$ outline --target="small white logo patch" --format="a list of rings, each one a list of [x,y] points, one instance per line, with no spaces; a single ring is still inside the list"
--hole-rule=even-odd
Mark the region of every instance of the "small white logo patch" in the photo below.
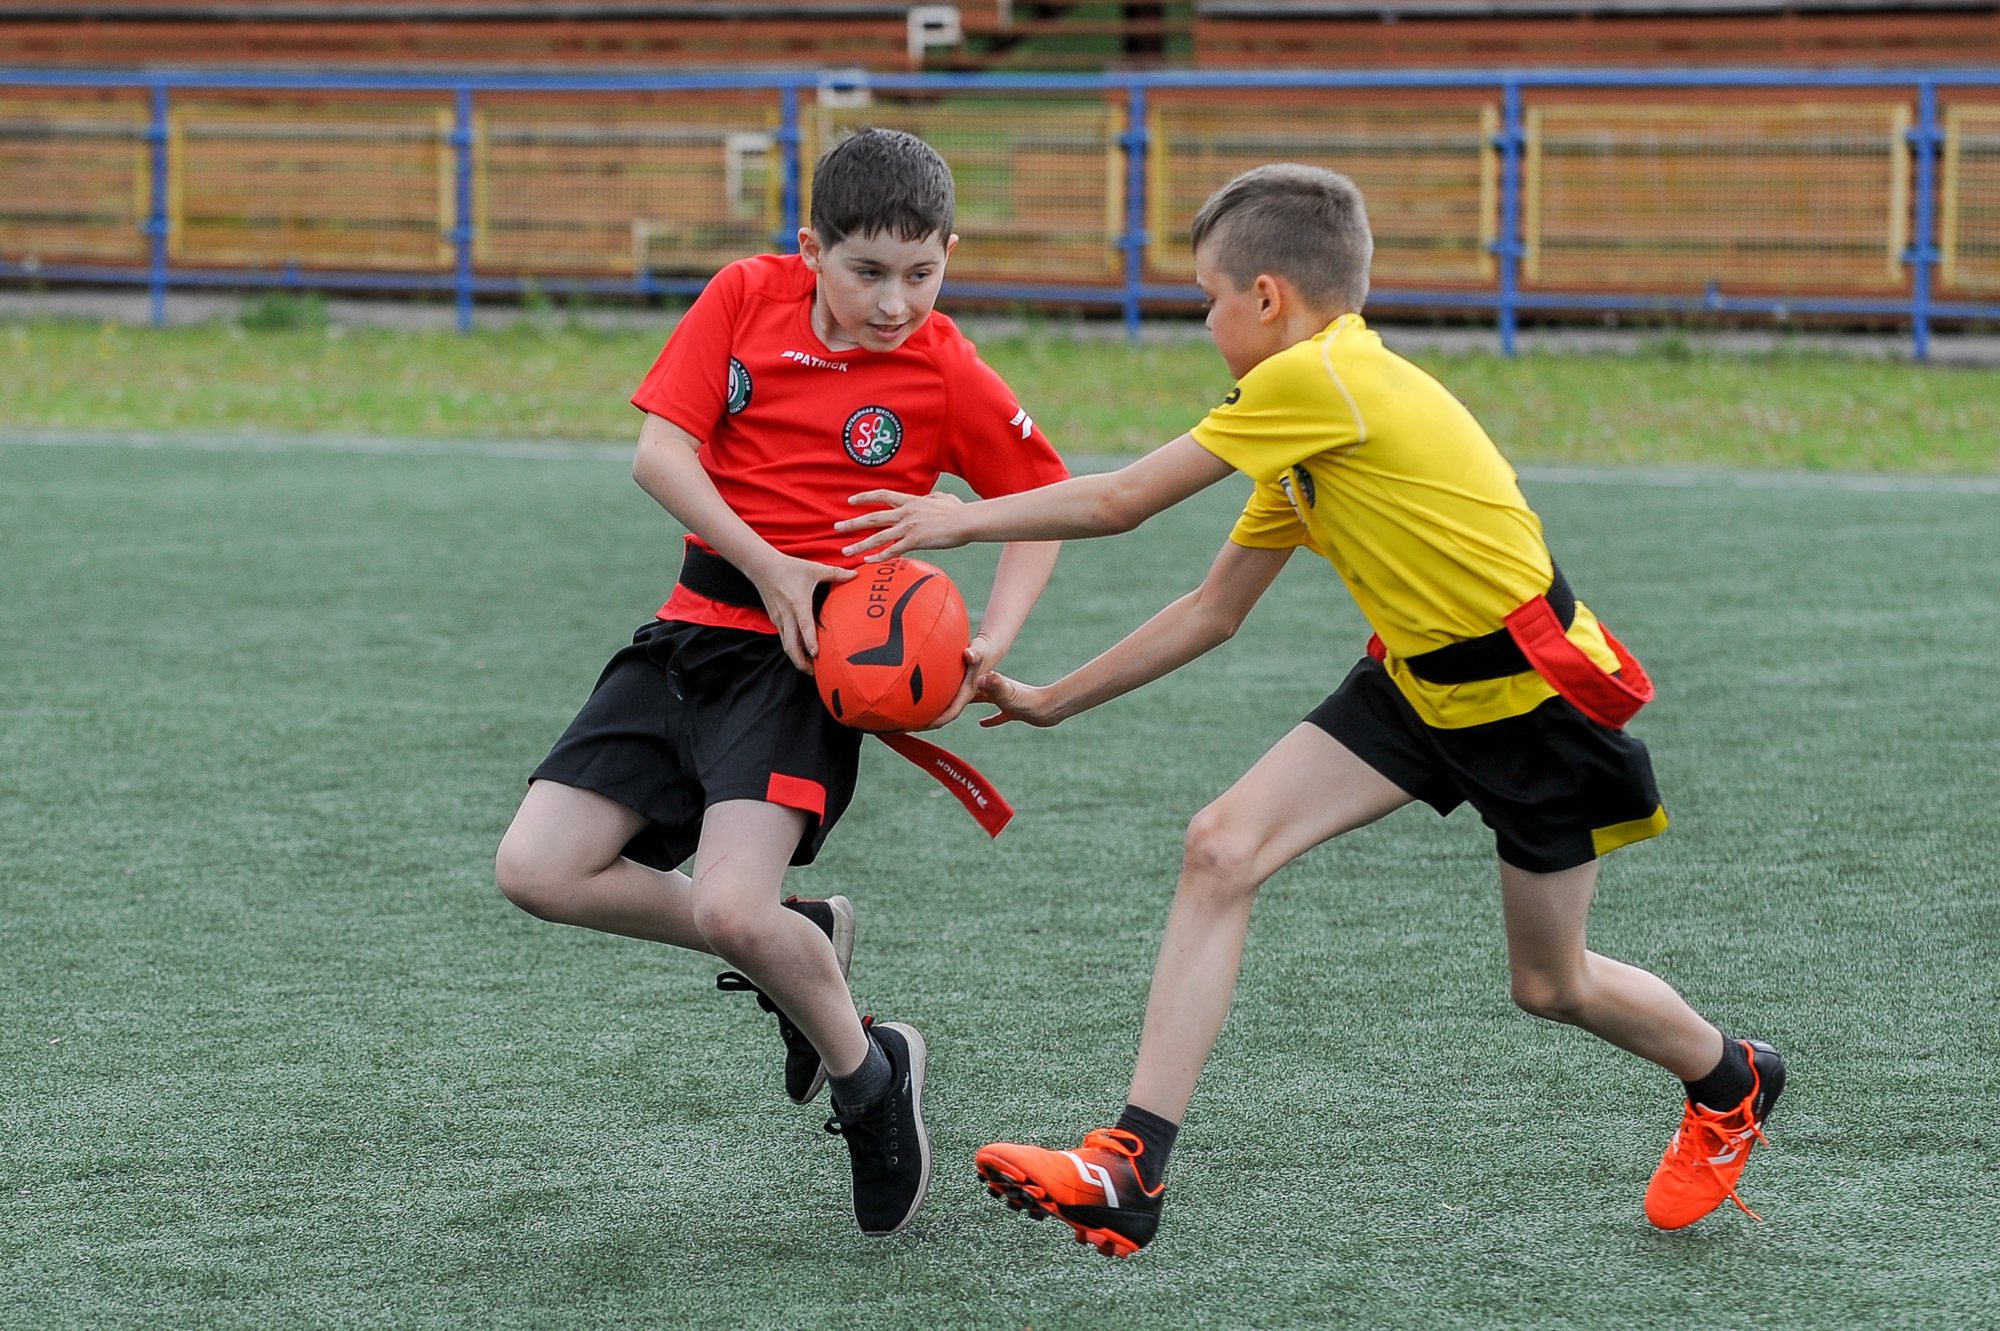
[[[791,350],[787,350],[781,353],[781,359],[786,359],[807,367],[827,369],[846,373],[849,367],[843,363],[833,362],[809,353]]]
[[[1034,429],[1034,423],[1032,419],[1024,409],[1017,409],[1016,413],[1008,424],[1018,427],[1021,439],[1026,440]]]

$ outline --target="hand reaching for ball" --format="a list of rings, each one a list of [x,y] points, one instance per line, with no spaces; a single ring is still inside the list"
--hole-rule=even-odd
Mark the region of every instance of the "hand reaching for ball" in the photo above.
[[[1063,719],[1052,688],[1027,685],[997,673],[987,673],[979,679],[974,701],[990,703],[1001,708],[999,712],[980,721],[982,727],[991,728],[1016,720],[1040,728],[1053,727]]]
[[[951,703],[937,719],[921,729],[926,731],[941,729],[956,719],[969,704],[976,700],[981,677],[987,673],[987,667],[993,654],[991,642],[983,632],[975,636],[963,652],[965,667],[963,679]]]

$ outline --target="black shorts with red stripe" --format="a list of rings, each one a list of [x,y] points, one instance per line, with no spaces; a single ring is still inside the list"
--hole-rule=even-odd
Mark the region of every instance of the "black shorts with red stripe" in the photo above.
[[[1586,864],[1615,848],[1657,835],[1667,826],[1648,752],[1636,736],[1595,723],[1562,697],[1553,697],[1524,715],[1456,729],[1436,729],[1424,723],[1380,662],[1364,656],[1337,690],[1305,718],[1402,789],[1444,815],[1469,802],[1495,834],[1498,855],[1506,863],[1534,873],[1553,873]]]
[[[624,849],[625,856],[658,869],[676,868],[695,853],[706,808],[728,800],[764,801],[804,810],[810,819],[790,863],[810,864],[853,797],[863,733],[838,724],[822,704],[812,678],[793,667],[773,634],[655,619],[637,630],[632,645],[613,655],[591,696],[532,777],[600,793],[652,820]]]

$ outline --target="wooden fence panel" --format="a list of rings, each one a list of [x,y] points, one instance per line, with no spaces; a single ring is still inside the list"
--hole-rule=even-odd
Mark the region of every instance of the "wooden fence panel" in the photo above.
[[[1942,285],[1957,293],[1986,295],[2000,289],[2000,105],[1953,105],[1947,109],[1941,214]]]
[[[342,103],[324,106],[187,105],[176,109],[171,118],[170,252],[178,263],[266,268],[288,265],[394,271],[446,268],[454,259],[449,237],[455,214],[451,111],[443,107]]]
[[[1529,108],[1523,184],[1524,282],[1544,288],[1637,288],[1680,293],[1716,284],[1739,291],[1849,293],[1897,290],[1908,285],[1902,255],[1909,235],[1909,108],[1898,103],[1866,105],[1722,105],[1544,104]]]
[[[1495,105],[1371,107],[1330,103],[1241,105],[1162,102],[1153,113],[1149,192],[1149,270],[1163,279],[1192,279],[1194,269],[1188,240],[1191,218],[1212,192],[1244,169],[1272,162],[1296,162],[1327,167],[1350,177],[1363,191],[1375,240],[1374,280],[1384,284],[1489,284],[1496,273],[1490,245],[1497,233],[1498,159],[1490,142],[1500,123]]]
[[[780,219],[776,100],[696,95],[637,107],[609,102],[491,103],[477,115],[475,260],[484,267],[555,273],[610,272],[710,273],[738,257],[767,251]]]
[[[149,244],[142,228],[150,206],[150,175],[145,130],[148,116],[142,104],[92,100],[21,99],[0,101],[0,255],[13,262],[144,262]]]

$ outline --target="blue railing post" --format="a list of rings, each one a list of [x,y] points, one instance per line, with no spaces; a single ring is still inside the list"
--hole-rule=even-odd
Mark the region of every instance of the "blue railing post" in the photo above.
[[[455,289],[458,329],[463,334],[472,331],[474,307],[473,254],[474,226],[474,137],[473,96],[470,86],[456,87],[454,125],[450,140],[455,156],[455,223],[451,236],[455,251]]]
[[[801,226],[801,136],[799,124],[799,91],[796,84],[788,82],[781,89],[781,124],[777,137],[780,154],[781,183],[780,190],[781,219],[778,233],[772,237],[773,249],[780,253],[796,253],[798,249],[798,233]]]
[[[1524,253],[1520,223],[1522,151],[1524,140],[1522,120],[1522,92],[1519,80],[1509,78],[1503,85],[1503,127],[1496,146],[1501,150],[1500,233],[1493,247],[1498,261],[1498,284],[1497,317],[1500,346],[1503,356],[1512,357],[1516,350],[1519,261]]]
[[[1120,142],[1126,154],[1126,228],[1119,240],[1124,262],[1123,314],[1128,340],[1136,342],[1140,333],[1142,309],[1141,297],[1146,256],[1150,241],[1147,225],[1147,192],[1150,137],[1146,88],[1135,83],[1128,90],[1128,123]]]
[[[169,90],[164,83],[156,82],[151,86],[151,112],[146,134],[150,158],[150,195],[148,216],[143,229],[149,240],[149,284],[152,325],[165,326],[168,276],[169,124]]]
[[[1936,155],[1942,135],[1937,122],[1937,94],[1934,82],[1925,79],[1919,83],[1919,124],[1908,136],[1915,155],[1914,235],[1904,257],[1912,268],[1911,303],[1910,308],[1914,358],[1924,360],[1929,357],[1933,270],[1943,257],[1936,245]]]

